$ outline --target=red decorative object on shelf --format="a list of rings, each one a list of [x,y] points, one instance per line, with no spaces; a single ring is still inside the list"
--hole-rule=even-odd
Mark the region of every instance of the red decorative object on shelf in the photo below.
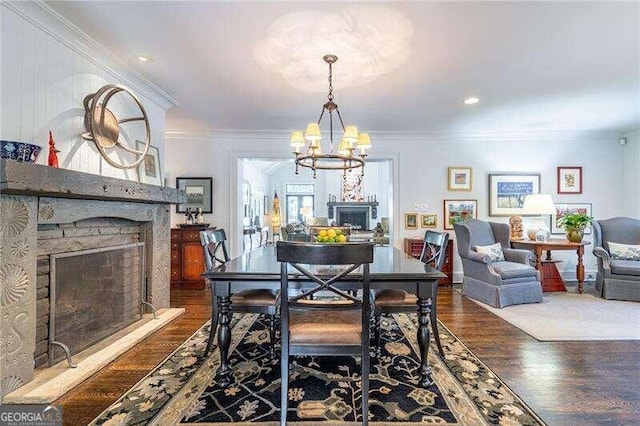
[[[50,167],[54,167],[58,168],[59,166],[57,153],[61,151],[56,149],[54,140],[53,139],[52,133],[53,132],[49,131],[49,147],[48,164]]]

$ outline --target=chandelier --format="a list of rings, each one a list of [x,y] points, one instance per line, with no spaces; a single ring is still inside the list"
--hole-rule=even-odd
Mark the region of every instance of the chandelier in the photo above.
[[[347,170],[360,168],[363,177],[365,164],[366,150],[371,147],[369,133],[359,133],[356,125],[344,125],[338,106],[334,101],[332,81],[332,66],[338,59],[336,55],[328,54],[322,58],[329,66],[329,75],[328,79],[329,85],[328,101],[324,104],[318,121],[308,124],[305,132],[297,130],[291,132],[290,144],[294,149],[296,169],[294,173],[299,174],[299,167],[310,168],[313,172],[313,178],[317,177],[317,170],[343,170],[343,178],[346,178]],[[320,124],[326,110],[329,116],[329,151],[324,153],[321,142],[322,138]],[[334,116],[334,110],[339,120],[343,134],[335,152],[334,150],[334,136],[333,132]],[[301,151],[308,141],[307,150]],[[356,149],[360,150],[360,154],[356,154]]]

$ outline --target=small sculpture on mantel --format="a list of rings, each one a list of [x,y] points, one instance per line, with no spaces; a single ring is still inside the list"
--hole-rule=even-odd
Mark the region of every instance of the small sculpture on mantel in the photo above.
[[[195,223],[195,213],[191,208],[187,208],[185,212],[185,224],[192,225]]]
[[[510,239],[515,240],[523,240],[523,228],[522,217],[518,215],[514,215],[509,219],[510,231]]]
[[[48,166],[58,168],[59,166],[58,158],[57,153],[61,151],[56,149],[54,140],[52,134],[53,133],[49,130],[49,145]]]

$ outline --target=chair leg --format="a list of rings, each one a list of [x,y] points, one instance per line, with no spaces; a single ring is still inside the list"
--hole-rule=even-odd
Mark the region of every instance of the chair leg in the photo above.
[[[269,322],[270,344],[270,356],[273,360],[276,356],[275,347],[276,342],[275,341],[276,334],[275,319],[275,315],[269,315]]]
[[[212,294],[212,305],[211,326],[207,344],[205,351],[204,356],[207,357],[211,349],[214,339],[216,332],[217,326],[219,319],[219,315],[217,303],[217,297]]]
[[[376,353],[379,357],[381,354],[381,318],[382,314],[381,313],[375,315],[375,331],[374,329],[375,337],[375,343]]]
[[[280,425],[286,425],[287,414],[288,410],[288,376],[289,371],[288,352],[287,348],[282,347],[281,352],[281,401],[280,408],[281,406]]]
[[[370,355],[368,345],[363,345],[362,361],[361,372],[362,382],[361,390],[362,394],[362,425],[367,426],[368,424],[369,390],[370,374]]]
[[[444,354],[439,334],[437,321],[437,317],[436,313],[435,306],[432,306],[432,309],[430,313],[430,321],[433,335],[437,345],[440,354],[442,358],[444,358]]]

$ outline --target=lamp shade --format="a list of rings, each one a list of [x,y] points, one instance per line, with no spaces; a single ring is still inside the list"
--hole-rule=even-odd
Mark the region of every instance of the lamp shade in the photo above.
[[[293,147],[300,147],[304,146],[305,142],[304,136],[302,131],[292,131],[291,134],[290,145]]]
[[[549,215],[554,213],[555,209],[553,201],[550,194],[532,194],[526,196],[525,199],[522,210],[522,215]]]
[[[342,139],[339,145],[338,149],[338,153],[341,155],[348,156],[350,153],[351,146],[349,142],[344,139]]]
[[[358,141],[358,130],[357,126],[353,125],[347,125],[345,128],[344,134],[342,139],[343,139],[350,143],[354,143]]]
[[[321,139],[321,135],[320,128],[318,123],[313,123],[313,122],[308,124],[306,130],[305,135],[305,139],[309,141],[316,141]]]
[[[367,148],[371,148],[371,143],[370,138],[368,133],[360,133],[357,143],[357,148],[363,149]]]

